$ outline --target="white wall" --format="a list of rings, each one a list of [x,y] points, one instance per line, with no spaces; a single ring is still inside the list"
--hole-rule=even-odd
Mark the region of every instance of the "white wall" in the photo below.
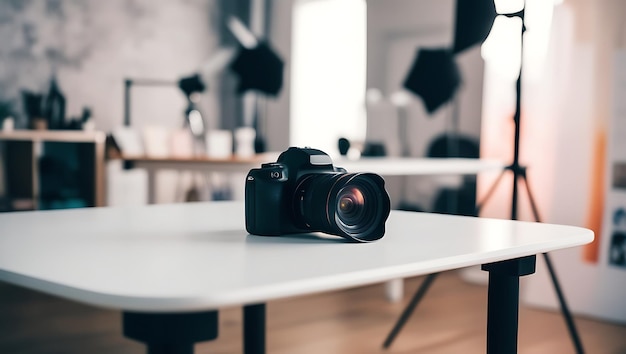
[[[294,0],[271,0],[269,4],[269,17],[268,15],[269,26],[268,37],[275,49],[279,52],[285,63],[282,90],[280,94],[277,98],[270,98],[266,100],[266,119],[265,119],[267,138],[267,147],[269,151],[281,151],[289,147],[290,116],[291,64],[292,12]]]
[[[399,68],[391,75],[387,73],[385,57],[390,45],[401,47],[404,40],[411,40],[414,36],[432,35],[436,37],[433,44],[450,45],[452,40],[454,16],[454,0],[367,0],[368,29],[367,56],[367,88],[375,87],[387,90],[386,80],[405,75],[415,50],[413,46],[403,48],[411,54],[402,63],[407,68]],[[267,106],[268,141],[270,150],[281,150],[289,146],[290,76],[292,10],[295,0],[275,0],[270,2],[270,24],[269,39],[286,61],[283,91],[278,98],[269,100]],[[475,136],[479,136],[482,98],[482,87],[483,65],[478,46],[457,58],[463,74],[464,83],[462,92],[460,96],[462,116],[460,120],[461,130]],[[437,119],[433,124],[441,126],[436,129],[445,129],[445,112],[444,119]]]
[[[615,95],[616,54],[619,48],[626,48],[626,2],[613,0],[568,0],[556,8],[548,55],[543,77],[538,81],[527,80],[524,90],[524,124],[522,132],[522,162],[529,165],[529,178],[543,221],[587,227],[596,231],[596,244],[550,253],[570,308],[573,312],[620,322],[626,321],[624,302],[626,270],[607,264],[606,254],[611,225],[612,208],[607,194],[609,182],[607,165],[610,142],[605,138],[611,138],[610,121],[613,115],[614,101],[624,99]],[[527,304],[558,309],[556,297],[543,261],[538,259],[537,273],[525,280],[523,299]],[[532,220],[526,197],[520,201],[522,220]],[[502,139],[503,131],[492,125],[493,131],[482,134],[487,140]],[[499,217],[511,208],[494,206],[485,216]],[[499,202],[510,203],[510,191]]]
[[[78,116],[84,106],[92,107],[97,129],[110,130],[123,122],[123,81],[124,77],[176,80],[181,76],[193,72],[213,51],[217,44],[217,5],[215,0],[172,1],[162,0],[149,0],[129,1],[122,0],[102,1],[89,1],[29,2],[0,1],[0,14],[4,21],[0,29],[0,98],[14,100],[19,107],[19,89],[26,89],[42,92],[48,89],[48,81],[56,66],[59,84],[67,99],[67,115]],[[133,124],[139,127],[154,124],[177,127],[182,125],[185,99],[176,87],[170,88],[137,88],[133,90],[132,105]],[[205,98],[203,108],[210,119],[216,121],[219,113],[214,93],[209,91]]]
[[[455,2],[451,0],[440,1],[424,0],[368,0],[368,41],[367,88],[378,88],[386,97],[402,88],[402,83],[407,74],[418,48],[423,47],[434,48],[451,47],[453,39],[455,10]],[[478,138],[480,134],[482,101],[483,65],[479,45],[458,56],[456,60],[460,67],[463,82],[459,94],[460,131]],[[441,122],[441,129],[445,129],[450,112],[447,106],[432,117],[427,117]],[[421,99],[413,95],[414,101],[412,105],[422,107]],[[414,133],[419,134],[421,128],[417,126]],[[428,137],[416,137],[417,140],[427,140]],[[424,151],[416,148],[415,155]],[[427,114],[423,111],[422,115],[426,118]]]
[[[182,76],[195,72],[219,47],[220,3],[216,0],[195,0],[181,1],[159,0],[111,0],[107,1],[91,0],[75,1],[63,0],[59,1],[0,1],[0,99],[14,101],[14,107],[21,111],[20,89],[44,93],[48,90],[49,80],[55,71],[61,89],[67,99],[66,116],[79,116],[84,106],[90,107],[94,116],[96,129],[110,131],[123,124],[124,105],[124,78],[157,79],[176,81]],[[155,88],[134,86],[132,91],[131,110],[133,127],[139,130],[152,124],[174,129],[183,126],[186,99],[177,87]],[[216,90],[220,87],[209,81],[209,90],[202,96],[201,107],[209,127],[219,125],[220,107]],[[173,193],[179,176],[174,172],[160,174],[159,191]],[[158,201],[172,201],[173,197],[161,192],[164,197]],[[21,128],[27,124],[22,120],[17,126]],[[140,183],[130,189],[143,188]]]

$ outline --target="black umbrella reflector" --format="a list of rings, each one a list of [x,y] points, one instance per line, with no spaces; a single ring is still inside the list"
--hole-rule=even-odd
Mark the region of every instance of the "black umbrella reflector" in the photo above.
[[[242,93],[248,90],[256,90],[269,95],[276,96],[280,92],[283,82],[283,69],[284,65],[283,61],[274,50],[271,49],[267,43],[260,42],[257,46],[251,49],[241,47],[233,62],[231,63],[230,68],[239,78],[238,92]]]
[[[461,82],[461,77],[459,69],[454,59],[453,53],[448,49],[418,49],[415,60],[403,85],[406,89],[421,97],[429,114],[431,114],[453,97]]]
[[[457,54],[475,45],[483,43],[487,37],[492,27],[494,21],[497,15],[494,0],[456,0],[456,7],[455,33],[453,51],[456,55]]]

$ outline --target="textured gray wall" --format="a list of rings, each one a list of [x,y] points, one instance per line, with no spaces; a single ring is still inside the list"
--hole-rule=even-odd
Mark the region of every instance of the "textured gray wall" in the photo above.
[[[282,151],[289,147],[290,115],[290,97],[292,34],[292,11],[293,3],[297,0],[274,0],[269,2],[268,36],[274,48],[278,51],[285,62],[282,91],[278,97],[265,98],[265,131],[267,135],[267,145],[269,151]]]
[[[124,77],[176,80],[182,75],[192,73],[216,50],[219,43],[219,2],[215,0],[46,0],[38,1],[16,0],[0,0],[0,100],[11,100],[21,109],[20,90],[25,89],[42,92],[46,90],[50,78],[55,72],[61,88],[67,99],[67,115],[79,115],[84,105],[92,108],[98,129],[109,130],[123,123],[123,81]],[[184,96],[175,88],[138,88],[133,90],[132,107],[133,125],[139,127],[156,124],[172,127],[183,125]],[[202,106],[212,126],[216,126],[220,112],[216,92],[210,90],[203,99]]]

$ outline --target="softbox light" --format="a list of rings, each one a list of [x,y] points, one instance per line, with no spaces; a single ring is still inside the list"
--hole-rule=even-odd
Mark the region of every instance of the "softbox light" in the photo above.
[[[239,78],[238,90],[239,94],[249,90],[255,90],[268,95],[277,96],[282,87],[283,79],[283,69],[284,65],[283,61],[273,49],[265,42],[259,42],[258,45],[250,49],[242,47],[239,50],[233,62],[231,63],[230,68]]]
[[[193,75],[188,77],[181,78],[178,83],[179,88],[183,91],[188,98],[191,94],[198,92],[205,92],[206,86],[198,73]]]
[[[448,49],[443,48],[435,49],[422,48],[417,51],[416,57],[403,84],[406,89],[421,97],[429,114],[434,112],[453,97],[461,82],[461,77],[459,69],[454,59],[453,53]]]
[[[457,54],[475,45],[482,44],[489,34],[495,19],[497,15],[495,5],[493,0],[456,0],[455,34],[454,38],[453,53]]]

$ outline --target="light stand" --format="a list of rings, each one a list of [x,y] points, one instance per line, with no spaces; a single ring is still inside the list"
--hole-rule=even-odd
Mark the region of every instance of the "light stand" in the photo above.
[[[184,112],[186,122],[194,139],[194,149],[197,154],[203,154],[206,150],[205,131],[206,133],[205,122],[200,112],[196,107],[196,102],[197,94],[202,93],[206,88],[199,75],[195,75],[181,78],[178,82],[154,79],[134,79],[126,78],[124,81],[124,126],[131,127],[131,90],[133,86],[162,87],[178,87],[184,94],[187,100],[187,107]]]
[[[513,179],[511,205],[511,220],[518,220],[518,184],[521,179],[523,181],[534,218],[536,222],[542,222],[535,200],[531,191],[526,172],[526,166],[519,164],[521,112],[521,93],[522,65],[520,65],[520,71],[516,83],[516,108],[514,116],[515,131],[514,142],[514,155],[512,164],[505,168],[488,191],[483,201],[477,205],[477,214],[493,193],[504,175],[510,170],[513,174]],[[563,293],[555,271],[548,253],[543,253],[543,257],[560,304],[561,310],[573,343],[577,353],[582,354],[584,350],[570,311]],[[524,10],[511,16],[518,16],[522,21],[522,29],[520,45],[520,55],[523,55],[523,34],[525,30],[524,21]]]
[[[519,164],[520,136],[521,108],[521,90],[522,66],[520,63],[520,68],[519,75],[516,82],[516,105],[514,117],[515,130],[514,141],[514,151],[513,162],[503,170],[494,183],[489,189],[482,202],[478,203],[476,209],[476,215],[478,215],[483,205],[487,202],[506,173],[513,172],[513,179],[511,203],[511,220],[518,220],[518,182],[523,181],[527,194],[535,221],[542,222],[528,182],[528,178],[526,172],[526,166]],[[574,346],[578,354],[585,353],[574,322],[562,291],[549,255],[546,253],[542,253],[560,304],[561,310]],[[385,349],[389,347],[405,323],[408,318],[417,306],[439,273],[435,273],[428,275],[401,315],[391,332],[390,332],[383,345]],[[524,9],[519,12],[505,15],[508,17],[519,17],[522,22],[522,26],[520,47],[520,54],[523,58],[523,39],[525,30],[524,21]]]

